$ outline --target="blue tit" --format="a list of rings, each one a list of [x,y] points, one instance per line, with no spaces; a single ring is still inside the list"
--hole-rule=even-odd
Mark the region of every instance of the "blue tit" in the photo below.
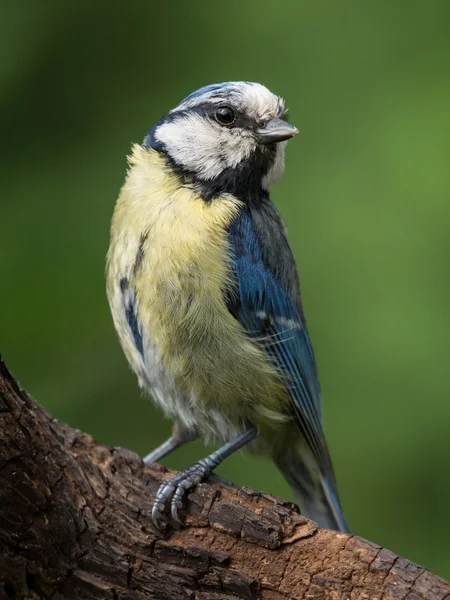
[[[282,219],[269,196],[270,185],[283,174],[286,141],[299,131],[287,122],[284,101],[256,82],[230,82],[206,86],[186,97],[148,132],[141,145],[134,145],[129,160],[129,169],[114,210],[107,264],[107,292],[114,322],[124,352],[141,386],[175,423],[172,436],[144,459],[148,463],[157,461],[185,443],[198,437],[223,444],[220,448],[191,467],[165,480],[158,491],[153,509],[154,526],[161,528],[169,510],[174,523],[179,523],[185,493],[211,473],[227,456],[247,445],[251,452],[271,458],[292,486],[302,512],[323,527],[348,531],[339,502],[331,459],[324,436],[320,392],[317,369],[301,303],[297,270]]]

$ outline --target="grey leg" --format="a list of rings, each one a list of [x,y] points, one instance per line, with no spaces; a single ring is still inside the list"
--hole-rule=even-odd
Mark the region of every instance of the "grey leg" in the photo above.
[[[187,442],[195,440],[198,436],[198,434],[193,432],[188,432],[183,429],[178,422],[175,422],[173,428],[171,437],[169,438],[159,446],[149,453],[143,458],[144,463],[147,464],[158,462],[178,448],[182,446]]]
[[[257,434],[256,428],[252,427],[247,430],[205,458],[198,461],[195,465],[180,472],[175,476],[163,482],[159,488],[157,493],[152,512],[152,519],[153,523],[158,530],[161,530],[160,518],[164,512],[166,504],[171,497],[170,503],[172,519],[178,524],[183,525],[178,513],[183,506],[183,498],[187,490],[194,487],[204,479],[206,475],[210,474],[223,460],[253,440]]]
[[[178,448],[184,444],[180,441],[171,436],[159,446],[149,453],[143,458],[143,463],[148,464],[158,462]]]

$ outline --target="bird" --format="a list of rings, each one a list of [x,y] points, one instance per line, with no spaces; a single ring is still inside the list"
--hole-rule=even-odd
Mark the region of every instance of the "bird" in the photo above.
[[[141,387],[174,423],[171,436],[143,459],[147,465],[161,460],[176,449],[198,438],[220,447],[190,467],[162,481],[152,508],[152,522],[157,529],[182,526],[186,495],[230,455],[246,446],[251,453],[270,458],[290,484],[302,513],[325,528],[348,532],[338,495],[335,474],[324,434],[320,387],[316,363],[305,320],[296,265],[283,220],[270,197],[270,187],[284,172],[286,142],[299,132],[288,120],[284,100],[258,82],[238,81],[207,85],[188,95],[154,125],[141,143],[132,145],[126,178],[114,208],[106,268],[107,296],[120,343]]]

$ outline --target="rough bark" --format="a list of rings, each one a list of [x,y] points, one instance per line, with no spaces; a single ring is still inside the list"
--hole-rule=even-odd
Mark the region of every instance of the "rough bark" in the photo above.
[[[318,529],[315,523],[301,516],[291,503],[246,488],[236,489],[217,484],[202,483],[190,494],[186,517],[187,527],[161,535],[153,529],[150,517],[153,497],[161,481],[169,472],[158,464],[146,468],[137,455],[129,451],[100,445],[89,436],[53,419],[17,384],[0,358],[0,598],[30,599],[41,598],[63,599],[210,600],[252,599],[277,600],[316,598],[351,599],[450,599],[450,586],[437,576],[381,547],[357,537]]]

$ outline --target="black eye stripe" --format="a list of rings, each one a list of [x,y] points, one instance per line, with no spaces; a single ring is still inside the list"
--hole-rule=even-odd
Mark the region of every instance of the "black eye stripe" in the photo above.
[[[223,103],[208,102],[206,101],[189,108],[185,108],[170,113],[164,117],[164,121],[167,122],[175,121],[180,118],[195,114],[211,119],[221,126],[225,126],[226,124],[219,122],[216,116],[216,112],[219,107],[228,106],[233,110],[235,117],[234,121],[228,125],[230,129],[237,128],[252,130],[261,127],[261,120],[249,116],[239,108],[228,103],[227,102],[227,98],[224,98]],[[284,116],[280,114],[280,118],[284,118]]]

